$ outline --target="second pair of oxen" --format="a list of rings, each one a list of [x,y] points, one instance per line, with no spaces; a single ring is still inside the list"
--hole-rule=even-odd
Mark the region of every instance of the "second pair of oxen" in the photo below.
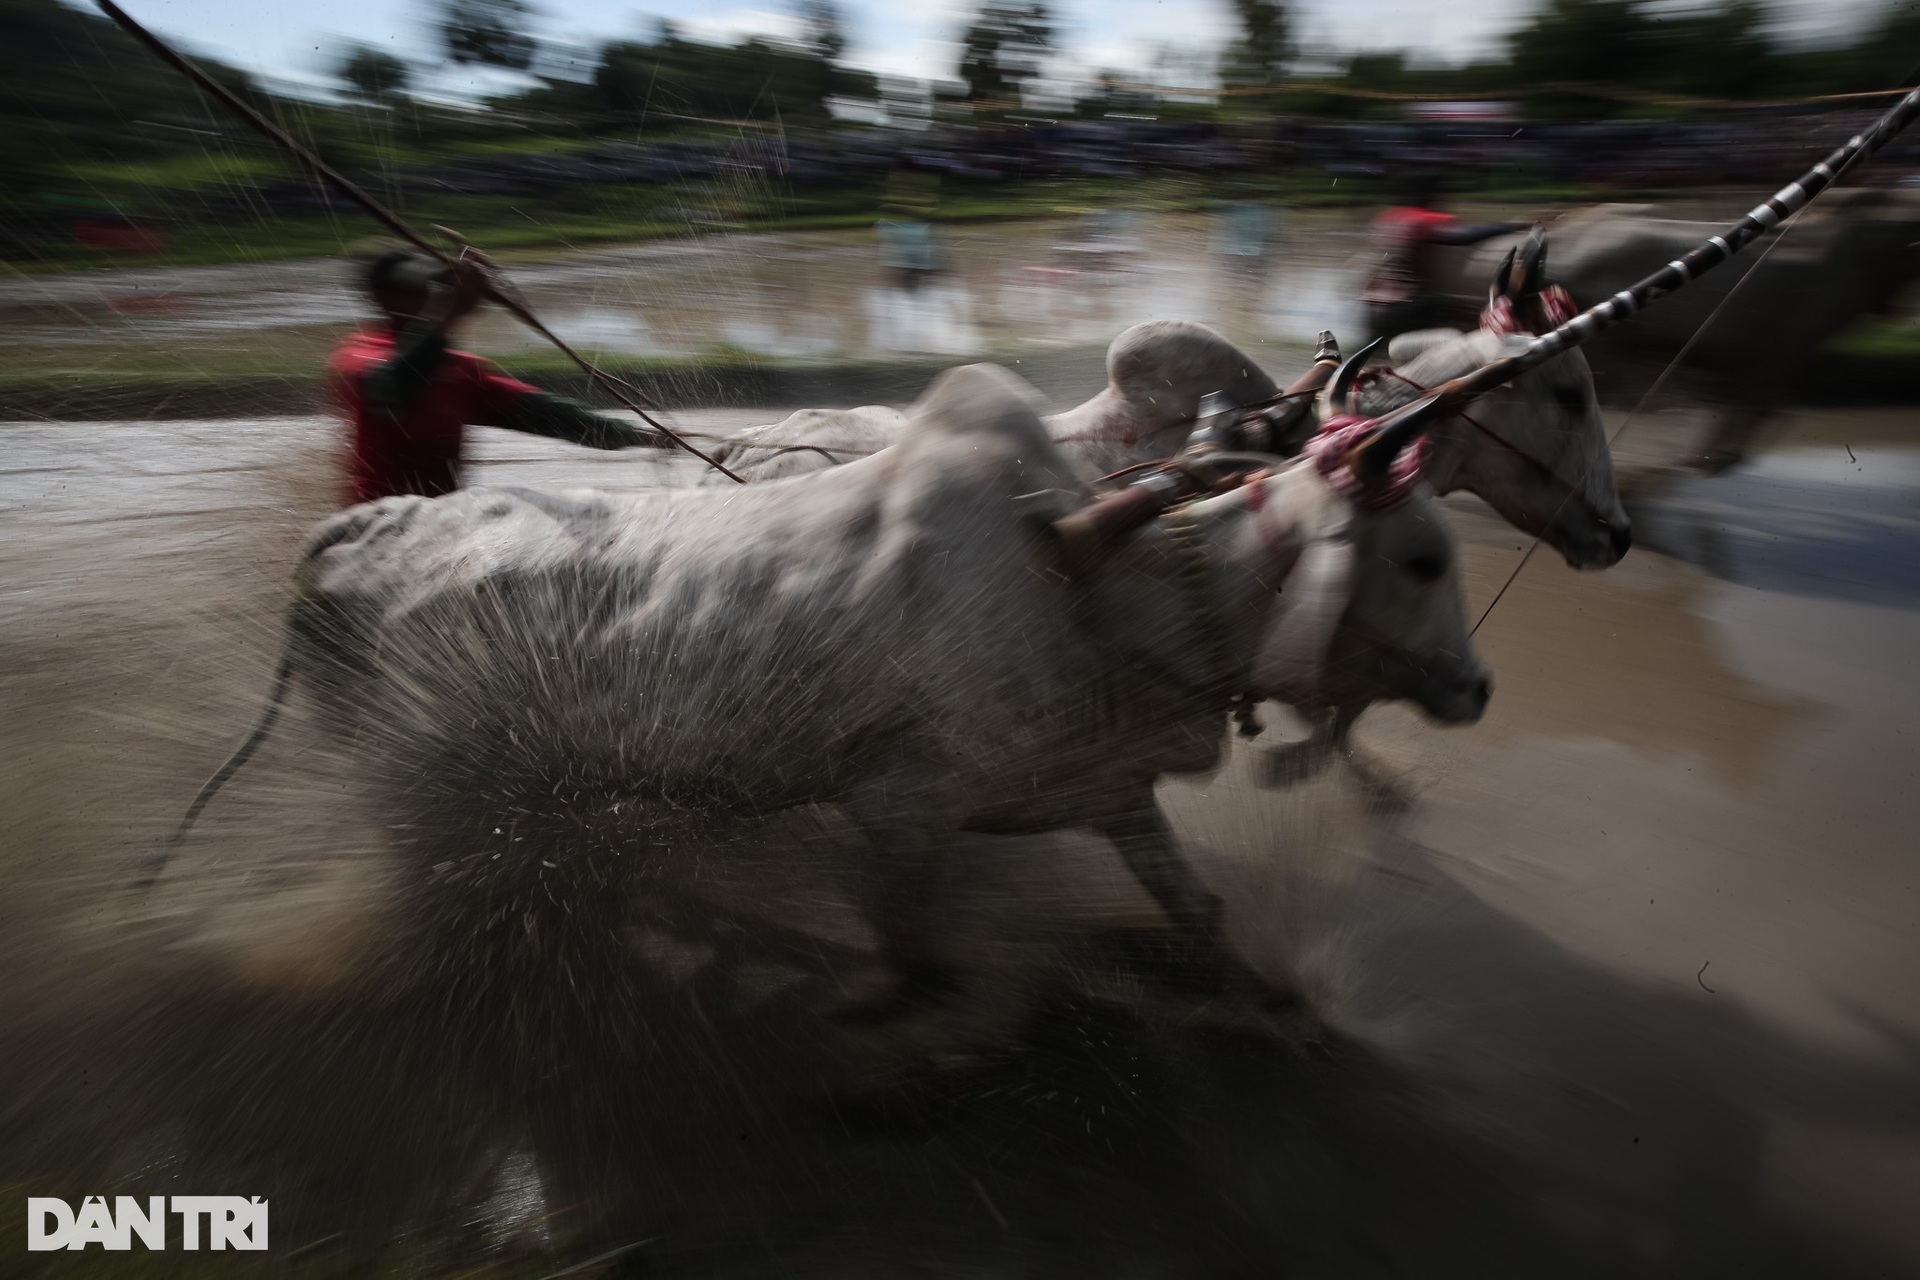
[[[1032,388],[995,366],[971,366],[944,374],[915,406],[893,447],[823,474],[743,488],[558,494],[476,489],[437,499],[392,499],[348,510],[324,525],[309,550],[294,628],[296,665],[335,730],[352,737],[383,812],[445,876],[463,880],[514,919],[513,893],[530,891],[519,836],[535,808],[577,819],[579,839],[542,845],[541,866],[617,897],[620,874],[667,845],[685,848],[737,816],[837,803],[869,846],[867,914],[898,981],[849,1015],[879,1020],[942,1001],[958,979],[928,947],[936,891],[962,832],[1031,833],[1086,826],[1103,833],[1224,984],[1259,989],[1221,944],[1222,905],[1185,863],[1153,794],[1158,777],[1218,767],[1233,697],[1300,699],[1340,682],[1326,660],[1349,635],[1382,652],[1350,697],[1389,691],[1452,723],[1480,717],[1490,684],[1467,639],[1453,541],[1404,451],[1411,442],[1357,428],[1323,439],[1303,460],[1140,530],[1076,576],[1061,572],[1051,529],[1093,496],[1042,424]],[[598,867],[585,875],[555,864],[571,857]]]

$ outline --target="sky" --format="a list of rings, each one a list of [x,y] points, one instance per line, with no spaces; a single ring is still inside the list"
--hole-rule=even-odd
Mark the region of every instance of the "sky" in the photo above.
[[[282,0],[126,0],[125,8],[162,34],[252,71],[321,87],[344,41],[371,43],[419,64],[437,62],[430,7],[421,0],[330,0],[299,5]],[[1225,44],[1236,31],[1230,0],[1053,0],[1062,50],[1054,71],[1072,79],[1108,68],[1162,83],[1193,78],[1179,69]],[[1498,51],[1502,35],[1519,23],[1538,0],[1296,0],[1297,37],[1307,47],[1410,49],[1434,61],[1455,62]],[[537,33],[548,41],[587,47],[610,38],[648,36],[659,18],[672,19],[692,37],[728,42],[752,33],[781,34],[795,27],[785,0],[535,0]],[[850,44],[845,61],[861,68],[924,79],[952,77],[958,36],[978,0],[840,0]],[[1801,38],[1835,37],[1873,8],[1873,0],[1784,0],[1776,6],[1783,32]],[[423,90],[465,98],[504,87],[489,74],[442,68],[419,82]]]

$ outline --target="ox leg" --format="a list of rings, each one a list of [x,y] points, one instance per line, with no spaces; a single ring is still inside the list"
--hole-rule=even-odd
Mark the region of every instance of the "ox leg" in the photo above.
[[[1392,813],[1408,808],[1409,800],[1384,770],[1351,744],[1351,730],[1369,703],[1345,704],[1318,716],[1308,739],[1268,751],[1259,767],[1259,785],[1270,788],[1284,788],[1317,775],[1335,755],[1344,760],[1361,787],[1369,808],[1380,813]]]
[[[883,955],[897,977],[893,990],[840,1012],[838,1020],[851,1025],[877,1025],[950,1003],[961,984],[954,968],[936,955],[937,907],[946,885],[952,834],[957,830],[962,801],[939,785],[917,785],[892,777],[864,786],[848,799],[848,809],[872,849],[872,860],[865,878],[863,912],[880,937]]]
[[[1224,904],[1198,878],[1181,853],[1166,820],[1149,793],[1143,806],[1132,807],[1096,823],[1096,828],[1114,844],[1136,878],[1176,925],[1211,946],[1219,942],[1224,916]]]
[[[1369,704],[1357,703],[1338,707],[1328,723],[1329,749],[1342,757],[1359,784],[1368,809],[1376,815],[1394,815],[1405,811],[1411,804],[1410,799],[1386,769],[1352,744],[1350,736],[1353,726]]]
[[[1180,851],[1169,825],[1149,794],[1145,806],[1130,808],[1098,823],[1096,827],[1114,843],[1137,878],[1178,926],[1192,938],[1194,951],[1178,960],[1179,986],[1205,1001],[1223,997],[1242,1002],[1264,1016],[1290,1022],[1298,1012],[1298,996],[1276,987],[1231,951],[1225,938],[1223,902],[1202,884]]]
[[[1747,405],[1737,405],[1718,410],[1714,416],[1714,426],[1693,462],[1694,469],[1707,475],[1720,475],[1744,462],[1750,454],[1770,416],[1768,409]]]
[[[1339,711],[1324,711],[1314,715],[1311,731],[1307,739],[1267,750],[1261,758],[1258,770],[1259,785],[1272,789],[1284,788],[1310,779],[1323,770],[1337,747],[1344,747],[1345,729],[1336,729]],[[1352,727],[1350,718],[1345,727]]]

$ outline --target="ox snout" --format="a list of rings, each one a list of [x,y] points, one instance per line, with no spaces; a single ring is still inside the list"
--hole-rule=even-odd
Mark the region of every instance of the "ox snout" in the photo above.
[[[1558,537],[1549,532],[1546,540],[1560,551],[1569,567],[1580,570],[1598,570],[1607,568],[1619,562],[1632,546],[1631,521],[1623,514],[1598,524],[1584,521],[1575,529],[1561,532]]]
[[[1464,664],[1453,672],[1431,671],[1425,688],[1418,700],[1422,708],[1432,719],[1444,724],[1472,724],[1482,718],[1491,695],[1491,675],[1483,665],[1475,663]]]

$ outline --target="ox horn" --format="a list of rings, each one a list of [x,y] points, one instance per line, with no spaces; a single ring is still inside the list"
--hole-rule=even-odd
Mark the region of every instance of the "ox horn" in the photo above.
[[[1441,395],[1430,394],[1391,413],[1380,419],[1378,429],[1353,450],[1349,457],[1349,465],[1365,480],[1377,480],[1385,476],[1400,453],[1426,431],[1441,407]]]
[[[1545,284],[1544,272],[1548,249],[1547,237],[1536,227],[1530,232],[1520,259],[1520,274],[1518,286],[1525,293],[1536,293],[1541,291]]]
[[[1325,389],[1323,403],[1323,417],[1350,411],[1351,407],[1348,401],[1362,366],[1386,341],[1385,336],[1373,340],[1340,365]]]
[[[1341,350],[1334,333],[1328,329],[1319,332],[1313,358],[1313,367],[1316,371],[1321,365],[1336,366],[1341,362]],[[1314,372],[1310,370],[1308,377]]]
[[[1512,274],[1516,259],[1516,250],[1510,247],[1495,274],[1489,289],[1489,302],[1508,296],[1512,281]]]
[[[1341,349],[1332,331],[1321,331],[1318,336],[1313,363],[1305,373],[1282,392],[1282,397],[1309,397],[1321,391],[1335,375],[1342,361]]]

